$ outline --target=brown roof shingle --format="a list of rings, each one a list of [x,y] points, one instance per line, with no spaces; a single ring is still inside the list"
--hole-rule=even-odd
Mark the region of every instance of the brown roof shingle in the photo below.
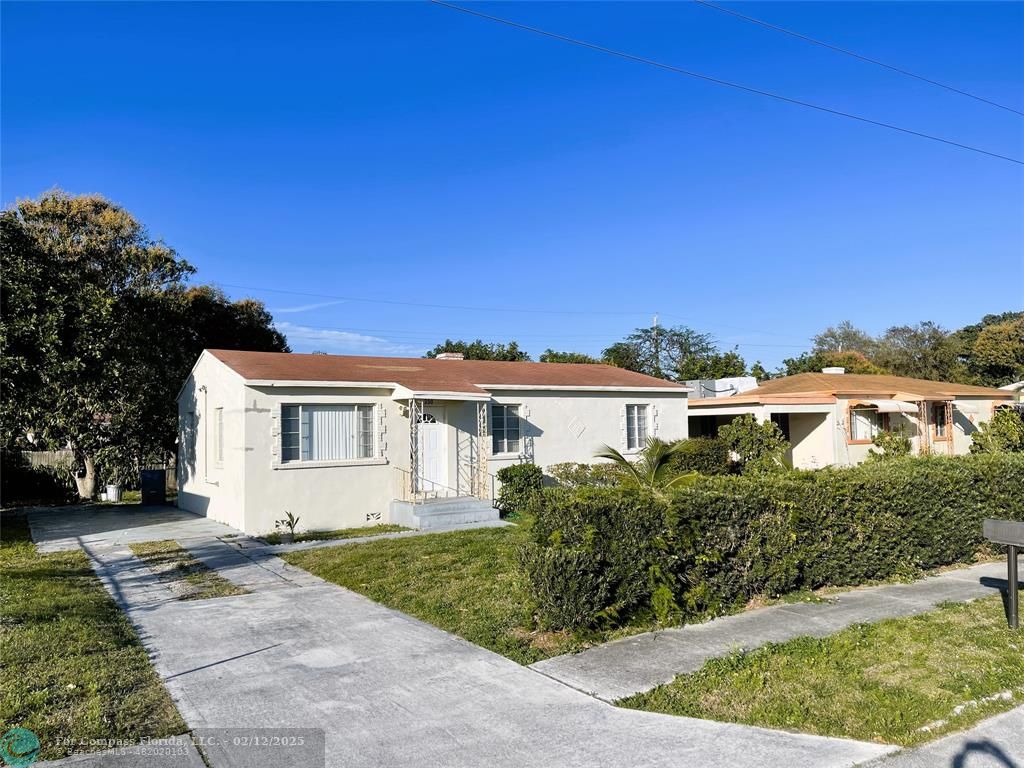
[[[526,386],[567,388],[660,389],[676,392],[689,391],[683,385],[607,365],[587,364],[543,363],[329,355],[221,350],[211,349],[209,353],[248,380],[394,383],[416,392],[455,392],[483,395],[482,385],[522,387]]]
[[[917,400],[941,400],[965,396],[1013,400],[1013,392],[992,388],[886,375],[804,373],[763,382],[755,389],[740,393],[731,397],[690,400],[690,407],[724,406],[728,405],[797,402],[831,402],[838,396],[873,396],[877,398]]]

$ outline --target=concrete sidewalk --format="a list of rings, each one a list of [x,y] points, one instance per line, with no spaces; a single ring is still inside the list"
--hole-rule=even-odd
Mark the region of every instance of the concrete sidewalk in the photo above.
[[[607,701],[614,701],[671,682],[677,675],[695,671],[711,658],[725,656],[737,649],[751,650],[769,642],[780,642],[803,636],[825,637],[851,625],[926,612],[943,602],[962,602],[997,594],[1006,585],[1006,566],[1005,562],[978,565],[926,578],[917,582],[856,589],[836,595],[824,603],[782,604],[718,618],[708,622],[632,636],[594,647],[579,653],[560,656],[535,663],[531,668],[581,691]]]
[[[616,708],[431,626],[311,576],[284,584],[252,580],[250,566],[225,553],[222,541],[187,541],[189,550],[256,586],[252,594],[199,601],[167,600],[124,545],[87,547],[98,574],[129,614],[189,728],[308,728],[324,732],[327,766],[420,766],[492,768],[627,766],[717,766],[771,768],[849,766],[892,752],[892,747],[798,734]],[[212,768],[240,765],[229,752],[206,749]],[[279,756],[274,764],[306,768],[290,754]],[[263,557],[256,567],[273,572],[280,560]]]
[[[966,731],[949,735],[923,747],[902,751],[894,755],[868,763],[869,768],[1024,768],[1024,706],[988,719]]]

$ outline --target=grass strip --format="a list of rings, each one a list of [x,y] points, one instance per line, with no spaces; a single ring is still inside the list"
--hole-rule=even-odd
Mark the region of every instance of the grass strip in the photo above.
[[[996,596],[969,603],[944,605],[921,615],[853,626],[823,639],[802,638],[711,661],[695,673],[679,676],[673,682],[618,702],[623,707],[671,714],[908,746],[972,725],[983,718],[1020,704],[1024,697],[1024,632],[1008,630],[1001,598]]]
[[[3,731],[16,726],[33,730],[41,740],[42,750],[39,759],[55,759],[66,755],[68,747],[59,744],[63,738],[79,743],[102,739],[137,740],[185,733],[186,727],[154,669],[131,624],[104,589],[83,552],[38,553],[31,540],[25,515],[5,513],[0,520],[0,709]]]
[[[165,582],[180,600],[198,600],[237,595],[248,594],[248,590],[239,587],[209,568],[173,540],[157,541],[131,544],[129,549]]]
[[[363,537],[370,537],[378,535],[407,531],[412,529],[403,526],[392,524],[381,524],[373,526],[352,528],[325,531],[309,531],[298,533],[293,537],[295,542],[330,540],[339,540]],[[281,543],[281,533],[276,531],[259,537],[269,544],[275,545]]]

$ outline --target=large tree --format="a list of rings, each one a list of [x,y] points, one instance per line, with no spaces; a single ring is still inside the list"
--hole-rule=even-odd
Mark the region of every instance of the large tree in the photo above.
[[[789,376],[804,373],[818,373],[827,367],[843,367],[846,373],[857,374],[887,374],[889,371],[873,363],[860,352],[852,351],[845,352],[806,352],[797,357],[784,359],[781,375]]]
[[[72,196],[55,189],[34,200],[21,200],[0,214],[0,255],[4,280],[0,326],[0,356],[3,360],[3,448],[23,446],[26,433],[33,433],[54,447],[70,446],[76,460],[76,480],[81,497],[94,495],[97,460],[116,463],[133,456],[136,461],[172,449],[176,430],[174,395],[203,346],[210,346],[211,333],[220,326],[209,317],[191,313],[203,302],[191,302],[183,281],[195,270],[168,245],[154,238],[128,211],[98,195]],[[269,317],[258,303],[244,302],[233,306],[225,322],[233,331],[212,334],[219,346],[265,349],[287,349],[280,334],[270,339],[253,334],[257,325],[269,326]]]
[[[848,320],[844,320],[837,325],[827,328],[813,338],[812,352],[817,353],[850,352],[856,352],[868,358],[877,350],[878,344],[877,340],[866,332],[857,328]]]
[[[638,328],[625,339],[610,346],[603,352],[603,359],[610,364],[656,377],[674,380],[683,380],[703,378],[716,378],[745,375],[745,363],[735,350],[721,352],[711,336],[683,326],[673,327],[654,326],[649,328]]]
[[[936,323],[926,321],[917,324],[890,327],[879,341],[878,349],[872,359],[874,363],[889,370],[894,375],[941,381],[957,380],[958,361],[955,346],[950,340],[948,332]]]
[[[955,332],[950,338],[961,366],[960,373],[964,382],[992,386],[999,386],[1024,379],[1024,311],[985,315],[979,323],[966,326]]]
[[[479,339],[470,342],[447,339],[442,343],[437,345],[431,350],[426,353],[425,357],[434,358],[443,353],[462,353],[466,360],[521,361],[530,361],[530,355],[524,350],[520,349],[516,341],[512,341],[507,344],[497,343],[486,343]]]

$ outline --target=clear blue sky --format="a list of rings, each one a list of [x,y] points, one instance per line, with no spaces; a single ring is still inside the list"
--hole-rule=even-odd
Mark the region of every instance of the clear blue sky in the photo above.
[[[5,205],[57,185],[71,192],[100,192],[127,207],[199,269],[197,279],[265,300],[296,350],[417,355],[446,336],[519,341],[535,355],[548,346],[594,353],[660,312],[663,324],[685,323],[772,365],[800,350],[817,330],[846,318],[875,333],[890,325],[931,319],[953,328],[1024,303],[1024,167],[630,63],[419,2],[286,4],[2,3],[2,198]],[[479,3],[481,10],[731,80],[1024,158],[1024,118],[687,2],[657,3]],[[1024,5],[1017,3],[803,3],[733,3],[744,12],[1024,110]],[[494,309],[489,311],[346,302],[300,293]]]

